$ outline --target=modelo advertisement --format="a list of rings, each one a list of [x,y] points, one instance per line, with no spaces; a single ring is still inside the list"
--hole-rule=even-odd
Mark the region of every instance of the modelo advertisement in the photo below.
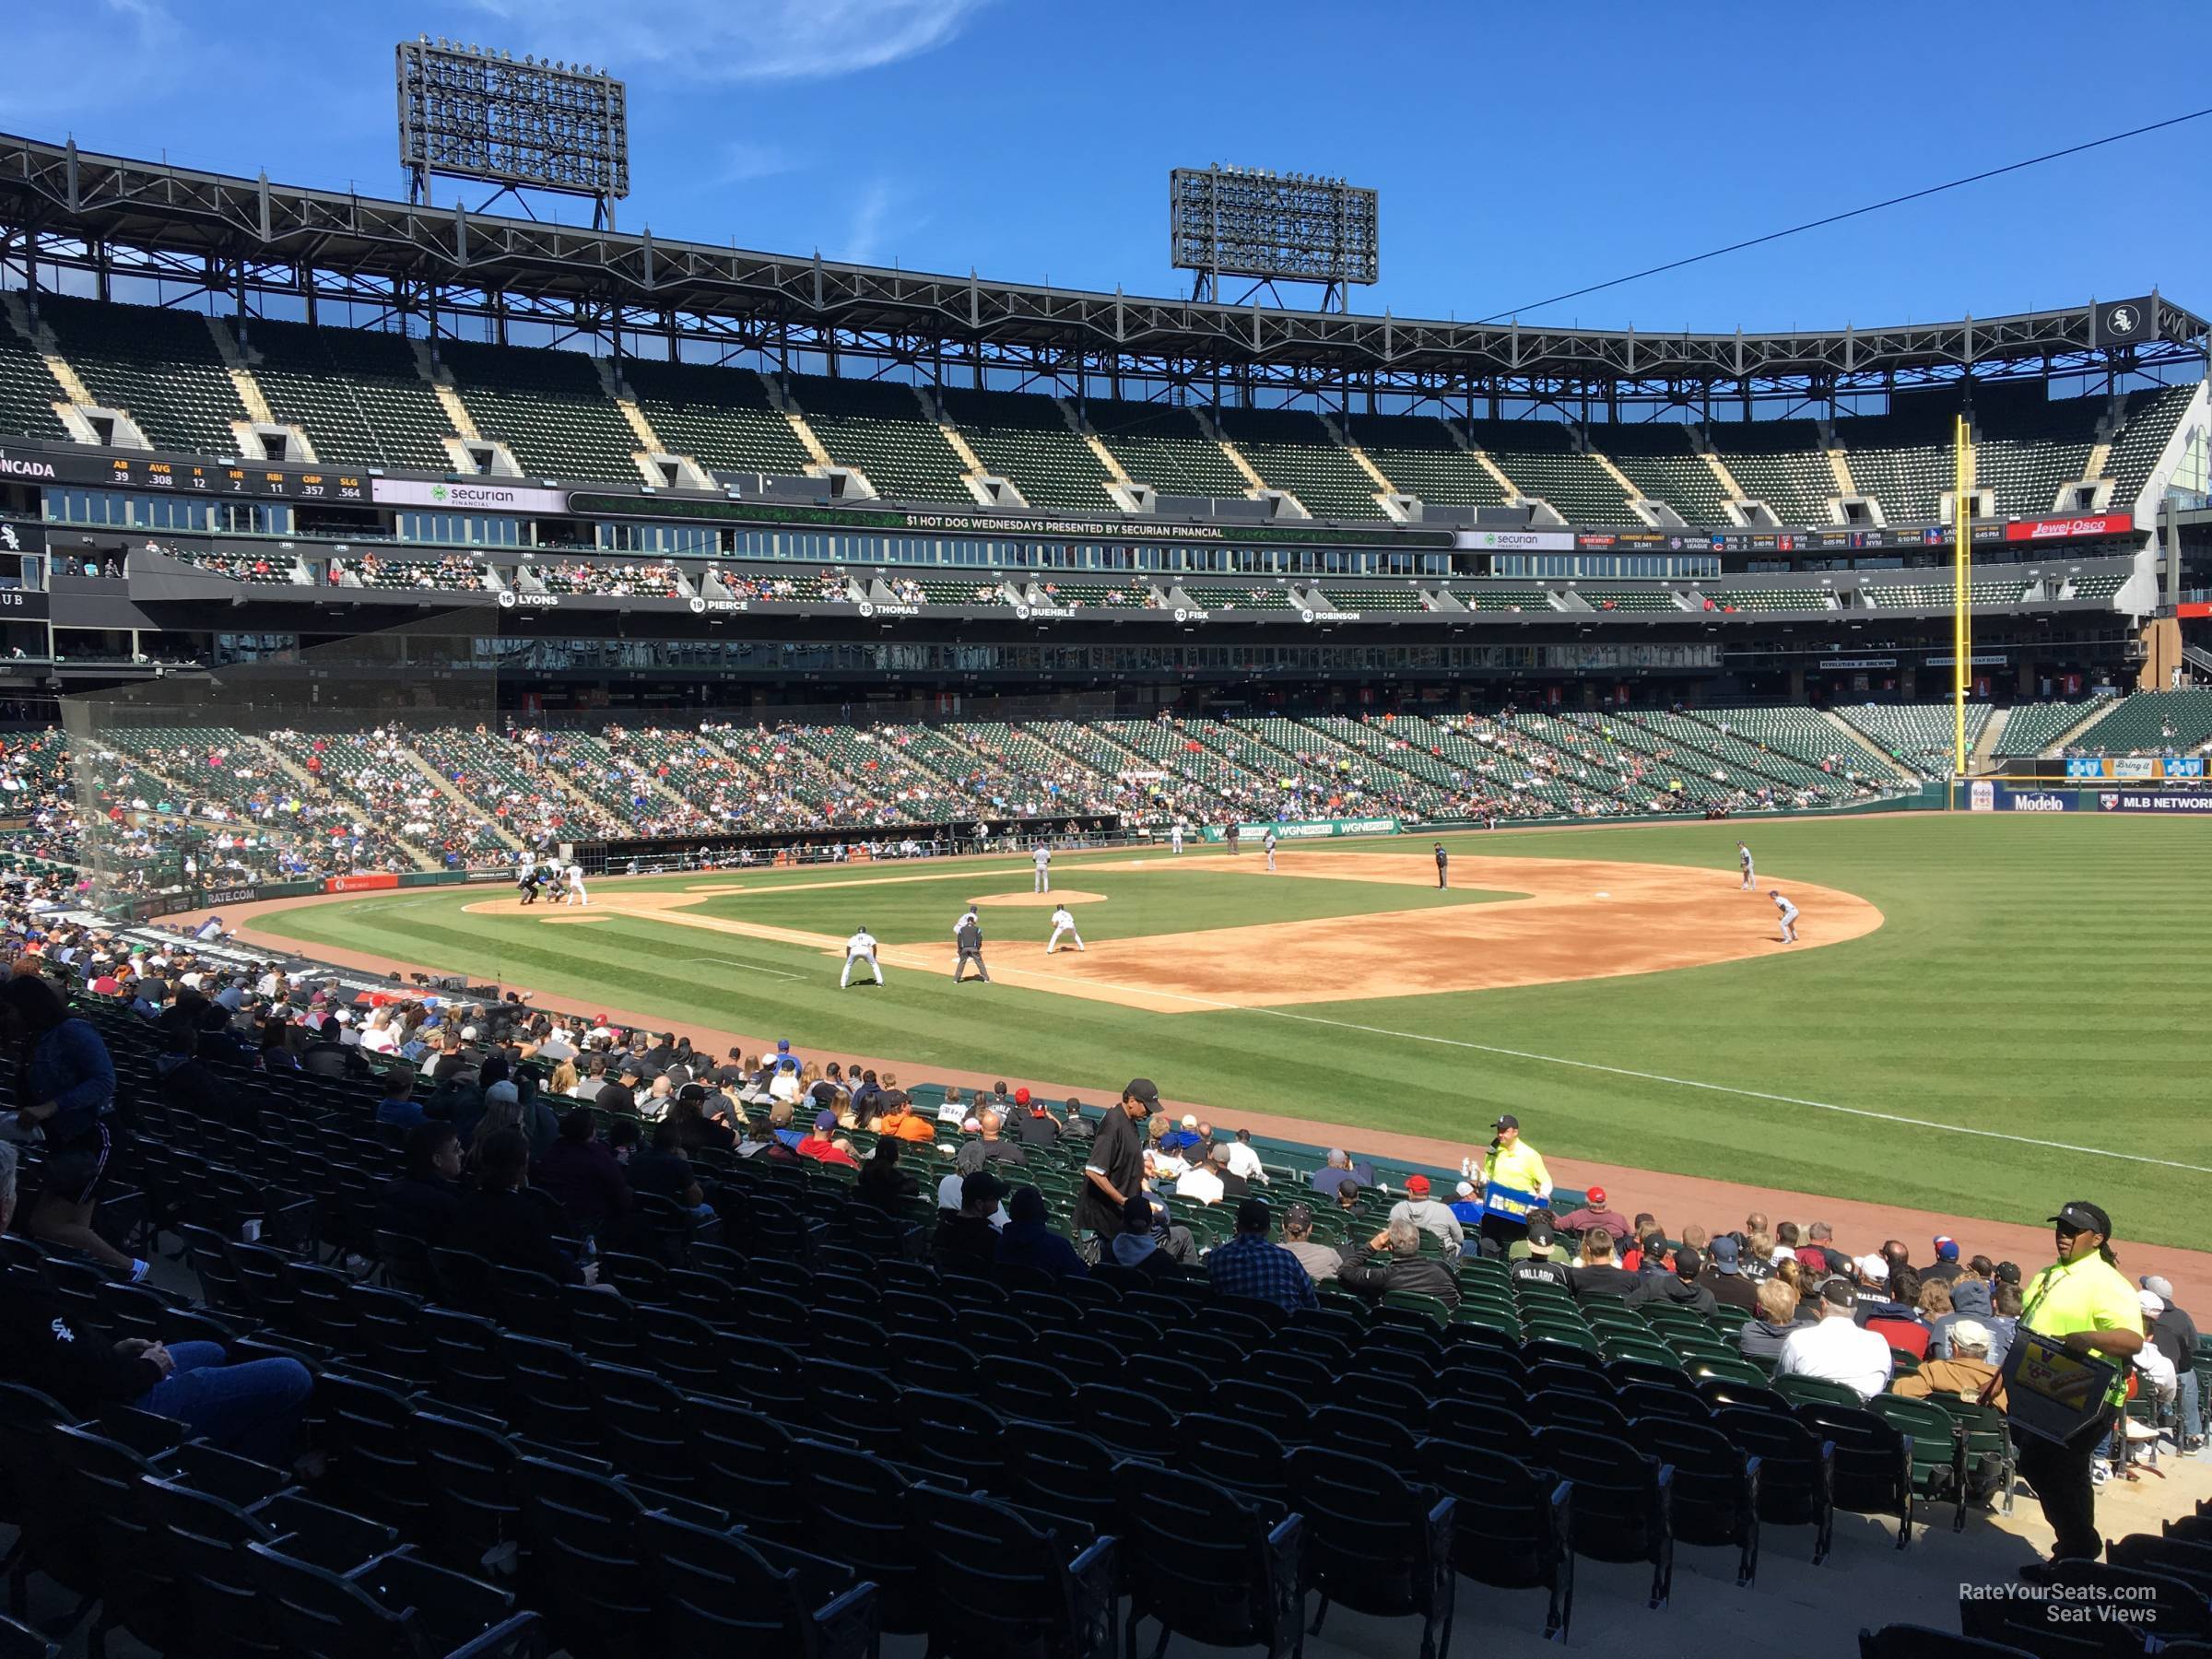
[[[1968,784],[1966,805],[1971,812],[2006,812],[2049,813],[2073,811],[2080,808],[2077,792],[2022,789],[1988,780],[1980,780]]]

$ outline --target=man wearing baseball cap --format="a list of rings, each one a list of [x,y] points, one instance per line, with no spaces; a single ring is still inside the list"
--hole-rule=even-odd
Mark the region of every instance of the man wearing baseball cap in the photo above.
[[[2179,1386],[2180,1450],[2185,1456],[2202,1450],[2204,1432],[2200,1381],[2194,1370],[2199,1336],[2192,1317],[2176,1304],[2174,1289],[2169,1279],[2158,1275],[2146,1275],[2137,1281],[2144,1290],[2159,1299],[2162,1306],[2151,1324],[2149,1341],[2175,1366]]]
[[[1553,1184],[1541,1155],[1522,1140],[1518,1117],[1508,1113],[1494,1121],[1494,1137],[1475,1178],[1477,1188],[1486,1192],[1494,1182],[1502,1189],[1532,1194],[1540,1201],[1548,1200]],[[1503,1256],[1512,1244],[1526,1237],[1526,1220],[1491,1212],[1486,1215],[1479,1230],[1484,1255]]]
[[[1963,1274],[1959,1247],[1955,1240],[1947,1235],[1936,1235],[1932,1242],[1936,1260],[1931,1265],[1919,1271],[1920,1282],[1924,1284],[1933,1280],[1940,1280],[1947,1283],[1955,1281]]]
[[[2056,1260],[2026,1286],[2019,1326],[2046,1337],[2060,1339],[2072,1353],[2094,1354],[2115,1364],[2114,1381],[2105,1404],[2115,1410],[2124,1403],[2129,1362],[2147,1341],[2136,1291],[2119,1271],[2109,1241],[2112,1224],[2106,1211],[2090,1201],[2067,1201],[2053,1218]],[[2018,1469],[2031,1484],[2055,1535],[2053,1559],[2099,1559],[2103,1546],[2096,1523],[2093,1459],[2112,1429],[2110,1409],[2063,1442],[2023,1432],[2019,1437]]]
[[[1583,1205],[1559,1219],[1558,1226],[1561,1230],[1579,1234],[1596,1229],[1609,1233],[1617,1244],[1629,1237],[1631,1230],[1628,1217],[1610,1209],[1606,1190],[1600,1185],[1588,1188]]]
[[[1388,1214],[1384,1230],[1371,1240],[1369,1248],[1379,1251],[1388,1247],[1387,1223],[1403,1218],[1438,1240],[1448,1256],[1457,1257],[1465,1242],[1465,1230],[1451,1207],[1432,1198],[1430,1180],[1422,1173],[1410,1174],[1406,1183],[1406,1197],[1394,1206]]]
[[[1157,1088],[1150,1079],[1139,1077],[1127,1083],[1117,1104],[1104,1113],[1085,1161],[1083,1188],[1078,1197],[1075,1218],[1078,1229],[1096,1234],[1105,1246],[1124,1230],[1124,1213],[1129,1199],[1143,1193],[1145,1140],[1139,1126],[1160,1106]]]

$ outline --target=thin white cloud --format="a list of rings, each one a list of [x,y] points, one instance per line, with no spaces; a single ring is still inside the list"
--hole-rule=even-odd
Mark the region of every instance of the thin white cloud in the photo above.
[[[844,240],[844,245],[836,256],[848,263],[865,265],[876,263],[893,204],[892,193],[887,182],[879,178],[868,181],[853,202],[853,214]]]
[[[736,139],[722,146],[705,172],[705,182],[716,185],[735,184],[775,176],[794,171],[796,163],[790,154],[778,146]]]
[[[934,50],[954,39],[990,0],[665,0],[651,8],[607,4],[607,0],[472,0],[477,9],[500,20],[503,50],[541,53],[567,62],[582,59],[626,78],[653,69],[684,79],[712,84],[824,78],[879,67]]]

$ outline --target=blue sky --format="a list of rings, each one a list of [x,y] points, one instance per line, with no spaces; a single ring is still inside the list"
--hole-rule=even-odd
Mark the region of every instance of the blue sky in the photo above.
[[[398,195],[391,44],[418,31],[605,65],[629,83],[633,183],[620,223],[663,235],[1011,279],[1157,294],[1180,289],[1165,251],[1166,172],[1215,161],[1341,175],[1382,191],[1383,280],[1354,307],[1407,316],[1486,316],[1665,260],[2208,103],[2198,53],[2159,46],[2194,38],[2202,8],[2150,0],[2100,22],[2080,6],[1595,4],[1535,6],[993,0],[432,0],[246,11],[190,0],[84,0],[29,9],[9,25],[15,73],[0,79],[0,124],[14,132],[293,182]],[[2160,288],[2201,312],[2212,304],[2208,230],[2194,187],[2212,136],[2211,120],[1535,313],[1529,320],[1653,330],[1839,326],[1981,316]]]

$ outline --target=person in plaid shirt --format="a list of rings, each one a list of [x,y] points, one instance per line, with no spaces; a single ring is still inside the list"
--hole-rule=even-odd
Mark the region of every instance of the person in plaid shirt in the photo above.
[[[1311,1277],[1297,1256],[1268,1241],[1271,1220],[1270,1206],[1262,1199],[1245,1199],[1237,1208],[1235,1239],[1216,1248],[1206,1259],[1211,1286],[1218,1294],[1253,1298],[1277,1304],[1290,1312],[1319,1306]]]

